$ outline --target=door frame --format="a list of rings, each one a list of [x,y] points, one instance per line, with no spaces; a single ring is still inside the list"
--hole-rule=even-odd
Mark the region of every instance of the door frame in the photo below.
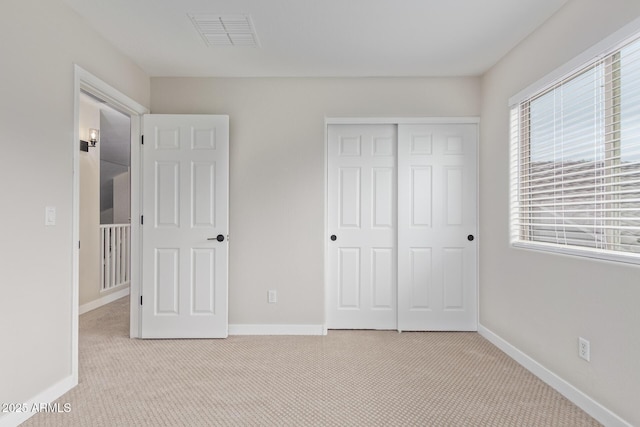
[[[324,134],[324,230],[323,238],[324,246],[324,267],[323,271],[324,279],[324,315],[323,332],[325,336],[328,332],[327,321],[330,303],[329,298],[329,249],[329,213],[328,209],[329,205],[329,152],[328,129],[329,125],[337,125],[390,124],[398,126],[405,124],[477,124],[476,151],[476,175],[479,176],[479,158],[478,154],[480,143],[479,136],[480,116],[469,116],[453,117],[448,117],[325,117]],[[479,318],[479,263],[476,262],[476,322],[480,325]],[[476,176],[476,232],[478,239],[480,233],[478,227],[480,221],[479,214],[479,183]],[[479,246],[477,256],[479,258]]]
[[[140,279],[140,229],[138,221],[133,220],[140,216],[140,144],[142,116],[150,111],[146,108],[78,65],[74,63],[74,117],[73,140],[71,145],[73,162],[72,199],[72,293],[71,308],[72,320],[71,324],[72,348],[72,376],[76,385],[78,380],[78,334],[79,298],[79,245],[80,195],[79,188],[80,180],[79,165],[80,153],[78,145],[80,138],[79,125],[80,97],[81,89],[103,100],[110,106],[130,116],[131,120],[131,219],[131,272],[130,295],[131,301],[137,301],[139,293]],[[130,315],[130,336],[134,338],[139,336],[139,304],[131,304]]]

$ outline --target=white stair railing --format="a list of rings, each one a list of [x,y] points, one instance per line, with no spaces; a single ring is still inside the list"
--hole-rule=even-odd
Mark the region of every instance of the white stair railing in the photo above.
[[[130,284],[130,224],[106,224],[100,226],[100,248],[102,264],[101,273],[101,291],[109,290],[118,286]]]

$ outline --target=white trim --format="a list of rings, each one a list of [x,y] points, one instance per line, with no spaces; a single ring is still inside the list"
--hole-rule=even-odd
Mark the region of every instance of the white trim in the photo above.
[[[79,307],[79,313],[80,315],[98,308],[117,300],[130,294],[130,287],[125,285],[120,285],[126,287],[110,294],[85,304]]]
[[[571,60],[517,93],[509,99],[509,107],[516,105],[535,94],[541,91],[586,65],[610,53],[625,43],[640,30],[640,17],[631,22],[590,48],[586,50]]]
[[[0,418],[0,427],[14,427],[24,422],[38,412],[30,412],[34,405],[38,406],[42,403],[51,403],[66,393],[77,385],[77,379],[72,375],[67,377],[38,394],[24,403],[24,407],[29,410],[26,412],[11,412]]]
[[[601,260],[634,264],[640,264],[640,254],[632,253],[617,253],[610,251],[604,251],[601,249],[584,248],[576,246],[563,246],[556,244],[541,242],[519,240],[511,241],[511,246],[516,249],[533,250],[571,256],[575,256]]]
[[[581,391],[571,384],[536,361],[487,328],[482,325],[478,325],[478,333],[497,347],[537,377],[550,386],[605,426],[614,427],[630,427],[632,425]]]
[[[81,88],[89,91],[103,100],[113,107],[127,113],[132,113],[140,115],[148,113],[148,109],[114,88],[102,80],[82,68],[76,64],[75,67],[76,77],[79,79]]]
[[[79,304],[79,283],[80,217],[80,184],[79,149],[78,144],[80,139],[79,124],[81,75],[79,67],[75,66],[74,71],[74,115],[73,140],[71,145],[72,153],[72,214],[72,281],[71,304],[71,366],[72,388],[78,384],[78,364]]]
[[[131,225],[130,246],[131,250],[130,283],[130,330],[130,338],[138,338],[140,335],[140,306],[138,303],[141,292],[142,275],[141,271],[142,259],[142,230],[139,219],[142,212],[142,193],[141,166],[142,162],[141,153],[141,145],[142,125],[143,115],[148,113],[148,109],[143,112],[138,113],[138,120],[131,120],[131,157],[130,162],[131,208]]]
[[[324,249],[323,256],[324,254],[323,275],[322,281],[323,285],[323,309],[323,320],[325,324],[323,330],[323,335],[327,335],[327,329],[326,325],[328,320],[327,312],[328,314],[330,306],[328,287],[329,283],[329,215],[328,211],[329,201],[329,184],[328,161],[329,151],[328,136],[328,128],[329,124],[325,118],[324,133],[324,162],[323,166],[324,178],[324,185],[325,189],[324,194],[324,231],[323,235]]]
[[[325,126],[332,124],[347,124],[351,125],[368,124],[393,124],[397,125],[406,124],[477,124],[481,121],[479,117],[474,116],[472,117],[325,117]]]
[[[229,324],[229,335],[311,335],[315,336],[322,335],[326,335],[326,329],[324,325],[320,324]]]
[[[476,327],[476,333],[480,323],[480,300],[481,296],[480,279],[480,243],[482,240],[481,236],[480,219],[481,210],[480,209],[480,172],[481,168],[480,163],[480,146],[481,142],[480,138],[481,136],[480,123],[478,123],[476,127],[476,190],[476,200],[475,207],[476,211],[475,238],[477,243],[476,252],[476,317],[475,321]]]

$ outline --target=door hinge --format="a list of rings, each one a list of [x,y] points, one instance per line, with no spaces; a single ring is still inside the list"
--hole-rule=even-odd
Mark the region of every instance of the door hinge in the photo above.
[[[141,224],[142,226],[144,222],[143,218],[143,215],[141,215]]]
[[[141,294],[140,299],[140,305],[144,304],[143,303],[142,300],[143,302],[143,298]]]
[[[78,244],[78,249],[82,248],[81,247],[81,241],[79,241]]]
[[[144,145],[144,135],[141,135],[141,144]]]

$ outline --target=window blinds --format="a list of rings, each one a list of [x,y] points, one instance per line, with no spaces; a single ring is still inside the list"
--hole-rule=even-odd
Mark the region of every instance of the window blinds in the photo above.
[[[640,41],[634,41],[621,48],[592,62],[545,89],[511,107],[511,238],[513,242],[525,242],[558,248],[578,248],[588,252],[622,254],[640,258]]]

